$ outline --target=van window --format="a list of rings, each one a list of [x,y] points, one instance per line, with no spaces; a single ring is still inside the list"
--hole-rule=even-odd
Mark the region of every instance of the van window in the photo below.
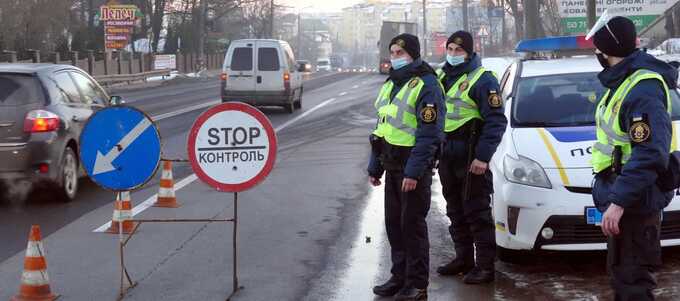
[[[277,48],[258,48],[258,70],[263,71],[278,71],[280,68],[278,53]]]
[[[251,71],[253,68],[252,64],[253,58],[253,53],[252,48],[246,47],[239,47],[235,48],[232,55],[231,68],[232,71]]]

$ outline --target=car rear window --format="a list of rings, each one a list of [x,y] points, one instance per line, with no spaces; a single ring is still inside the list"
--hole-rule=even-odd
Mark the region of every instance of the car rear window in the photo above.
[[[325,60],[321,60],[323,61],[319,61],[318,60],[317,65],[322,66],[330,65],[329,64],[329,62]]]
[[[253,68],[252,62],[253,60],[253,52],[252,48],[246,47],[239,47],[234,49],[232,56],[231,66],[231,70],[236,71],[251,71]]]
[[[43,102],[44,100],[44,96],[39,81],[35,77],[30,75],[8,74],[0,74],[0,106],[15,106]]]
[[[258,48],[258,70],[263,71],[278,71],[280,68],[279,61],[278,52],[276,48]]]
[[[522,78],[518,83],[512,111],[512,121],[514,126],[523,127],[555,127],[588,126],[595,125],[595,110],[605,90],[597,77],[597,73],[578,73],[576,74],[565,74]],[[680,98],[677,90],[671,89],[672,107],[672,117],[674,121],[680,119]]]

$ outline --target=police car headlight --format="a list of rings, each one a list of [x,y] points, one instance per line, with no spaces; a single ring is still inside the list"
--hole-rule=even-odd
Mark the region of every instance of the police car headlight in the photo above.
[[[504,159],[504,175],[507,180],[514,183],[551,189],[552,187],[547,175],[542,167],[536,162],[528,158],[519,155],[517,159],[506,155]]]

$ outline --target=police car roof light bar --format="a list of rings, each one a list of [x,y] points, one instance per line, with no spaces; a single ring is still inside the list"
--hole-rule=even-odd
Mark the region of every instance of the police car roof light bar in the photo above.
[[[585,36],[564,36],[562,37],[552,37],[536,39],[524,40],[520,41],[515,48],[515,52],[536,52],[559,51],[586,50],[592,50],[596,49],[591,39],[587,41]]]

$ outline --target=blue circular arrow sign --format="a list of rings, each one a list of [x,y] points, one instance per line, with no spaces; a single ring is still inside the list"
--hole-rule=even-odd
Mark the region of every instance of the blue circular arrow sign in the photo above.
[[[80,136],[80,160],[88,176],[97,184],[105,188],[116,191],[132,190],[145,184],[155,173],[159,164],[161,152],[160,136],[158,130],[152,120],[140,110],[126,106],[116,106],[101,110],[92,115],[85,125]]]

